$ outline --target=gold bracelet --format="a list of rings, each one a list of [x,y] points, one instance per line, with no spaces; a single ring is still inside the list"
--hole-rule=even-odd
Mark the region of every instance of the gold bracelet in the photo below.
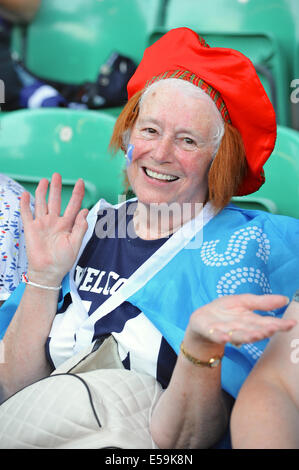
[[[183,343],[182,341],[180,348],[181,351],[186,358],[193,364],[198,366],[212,368],[216,368],[220,363],[223,356],[216,355],[212,357],[206,362],[196,358],[190,354],[184,349]]]

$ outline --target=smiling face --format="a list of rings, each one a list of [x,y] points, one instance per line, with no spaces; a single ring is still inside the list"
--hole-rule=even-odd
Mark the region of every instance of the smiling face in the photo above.
[[[169,80],[161,80],[157,86],[153,86],[146,93],[142,100],[138,117],[131,133],[130,142],[134,147],[132,155],[132,161],[127,170],[130,183],[139,201],[144,204],[157,203],[168,203],[205,202],[208,190],[208,173],[215,148],[213,137],[215,133],[215,123],[219,118],[213,102],[208,96],[190,92],[189,87],[196,88],[187,82],[183,85],[171,84]],[[182,90],[187,85],[187,92]],[[174,82],[180,82],[176,78]]]

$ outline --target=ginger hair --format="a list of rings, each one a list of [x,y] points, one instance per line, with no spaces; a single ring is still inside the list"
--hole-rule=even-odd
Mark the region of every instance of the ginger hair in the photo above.
[[[226,123],[224,125],[224,133],[219,148],[210,168],[208,176],[208,183],[209,193],[208,198],[216,208],[221,209],[228,204],[233,196],[238,194],[238,190],[247,172],[247,163],[243,141],[240,133],[233,125]]]
[[[115,124],[109,147],[115,152],[120,149],[126,152],[126,146],[124,142],[124,137],[127,131],[131,131],[135,123],[139,113],[139,102],[143,91],[139,91],[129,100],[118,117]]]
[[[232,125],[224,122],[224,134],[215,157],[212,162],[208,176],[208,195],[207,199],[213,204],[216,209],[223,209],[230,201],[233,196],[238,194],[238,189],[246,175],[247,169],[247,163],[245,155],[245,149],[241,135],[237,129]],[[109,147],[114,153],[121,149],[125,152],[127,144],[125,136],[129,134],[135,123],[139,113],[139,103],[144,90],[140,90],[126,104],[118,118],[115,124]],[[128,190],[129,184],[127,176],[125,175],[126,190]]]

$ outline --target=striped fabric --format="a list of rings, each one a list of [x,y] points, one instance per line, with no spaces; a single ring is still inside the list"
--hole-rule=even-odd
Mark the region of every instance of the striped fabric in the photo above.
[[[209,97],[213,100],[222,116],[225,122],[231,123],[231,121],[228,110],[222,97],[220,93],[206,82],[191,71],[183,70],[178,69],[178,70],[169,71],[165,72],[153,77],[147,81],[146,86],[147,87],[157,81],[162,79],[173,78],[185,80],[200,88],[207,93]]]

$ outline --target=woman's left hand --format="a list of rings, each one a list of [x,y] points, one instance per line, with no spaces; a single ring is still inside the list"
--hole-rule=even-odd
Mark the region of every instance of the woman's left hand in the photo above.
[[[204,346],[208,347],[216,344],[224,346],[228,342],[237,345],[258,341],[271,336],[278,331],[287,331],[295,326],[296,321],[279,318],[269,315],[263,316],[254,312],[254,310],[258,310],[267,312],[285,306],[289,300],[285,296],[279,295],[265,295],[241,294],[239,295],[227,296],[216,299],[210,303],[196,310],[191,316],[184,341],[200,343]]]

